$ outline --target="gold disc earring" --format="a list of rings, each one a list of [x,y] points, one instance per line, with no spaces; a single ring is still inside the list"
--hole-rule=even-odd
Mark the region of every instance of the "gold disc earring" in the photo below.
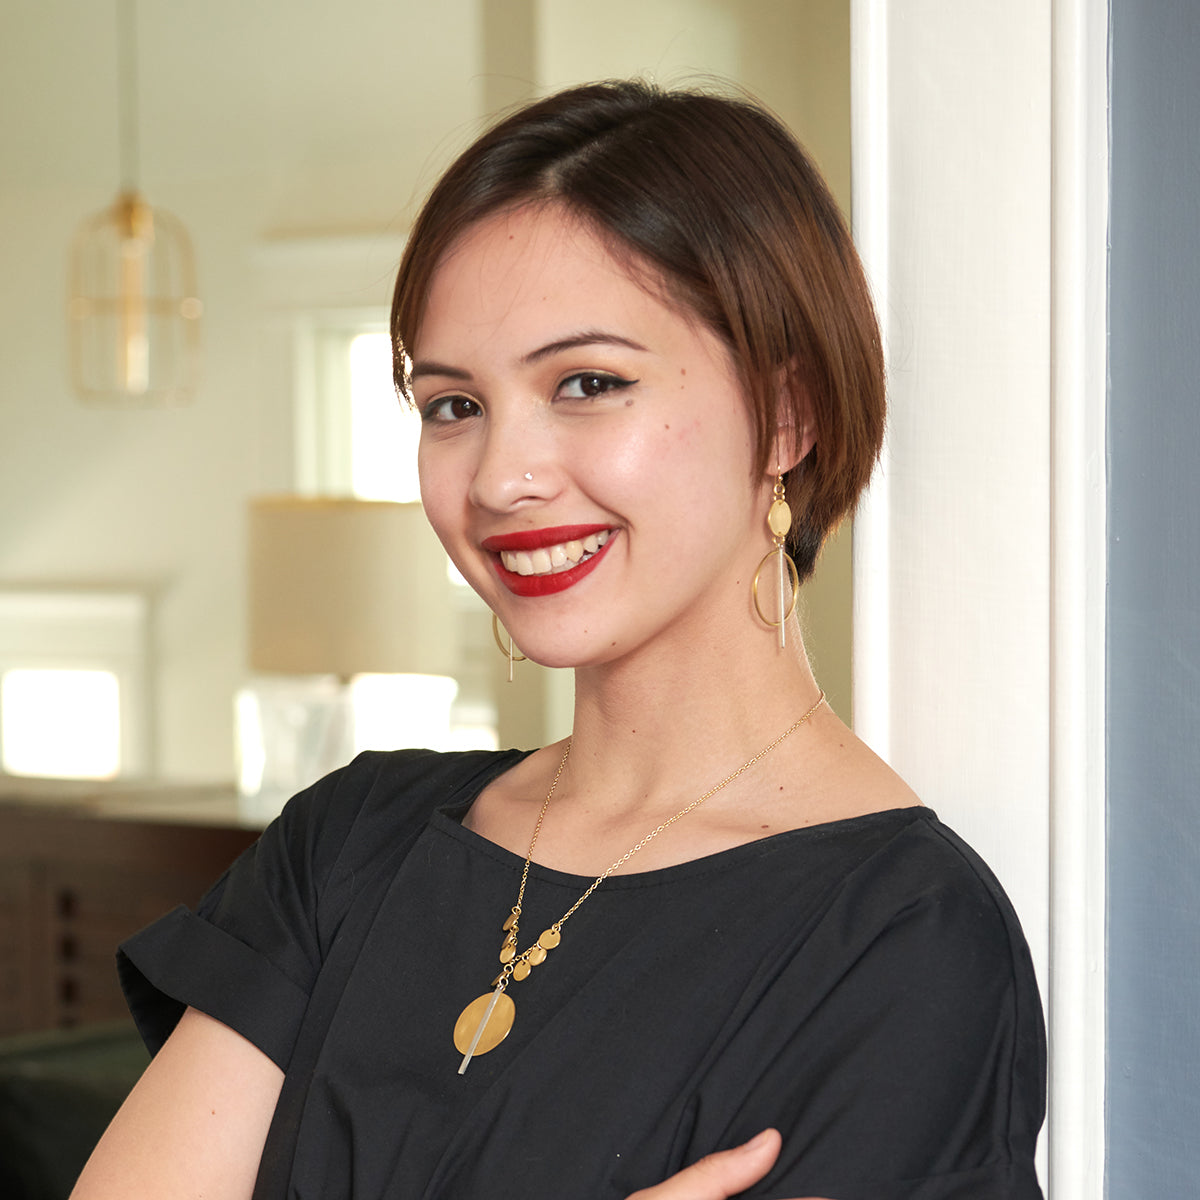
[[[513,682],[513,666],[514,662],[526,661],[526,657],[516,649],[512,637],[505,632],[507,643],[501,638],[500,625],[497,615],[493,613],[492,618],[492,629],[495,642],[499,649],[508,659],[508,683]]]
[[[787,502],[782,474],[778,472],[773,491],[773,500],[767,515],[768,527],[776,546],[761,560],[752,582],[752,595],[755,609],[759,617],[766,625],[779,630],[779,645],[782,649],[786,644],[785,626],[795,609],[799,593],[799,577],[795,563],[784,547],[792,522],[791,510]],[[778,601],[779,620],[772,620],[763,612],[759,599],[760,578],[764,569],[773,558],[777,563]],[[786,598],[789,581],[791,590],[790,601]]]

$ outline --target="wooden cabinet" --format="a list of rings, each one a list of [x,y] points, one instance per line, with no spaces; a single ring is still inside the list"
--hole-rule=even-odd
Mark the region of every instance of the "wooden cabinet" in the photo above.
[[[67,1027],[125,1016],[126,1011],[117,981],[114,956],[118,942],[179,903],[193,905],[232,860],[256,838],[258,830],[239,825],[233,791],[221,789],[176,789],[160,787],[59,796],[43,780],[37,796],[13,794],[14,783],[8,780],[0,790],[0,1034]]]

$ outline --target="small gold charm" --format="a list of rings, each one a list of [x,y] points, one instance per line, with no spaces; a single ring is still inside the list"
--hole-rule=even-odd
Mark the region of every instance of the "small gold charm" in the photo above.
[[[551,950],[557,947],[560,943],[561,937],[558,931],[552,927],[542,932],[537,940],[537,944],[545,950]]]
[[[547,954],[547,950],[539,944],[535,943],[526,953],[525,957],[531,966],[536,966],[541,964],[545,961]]]
[[[782,499],[776,499],[770,507],[768,514],[768,527],[775,538],[785,538],[791,528],[792,522],[792,516],[790,508],[786,501]]]
[[[515,913],[511,913],[501,928],[506,932],[510,932],[514,930],[517,925],[518,918]]]
[[[512,978],[517,981],[521,981],[528,977],[532,969],[527,957],[518,961],[514,967],[512,973]]]
[[[515,946],[511,943],[506,941],[503,945],[499,953],[499,960],[504,964],[510,963],[516,954]]]

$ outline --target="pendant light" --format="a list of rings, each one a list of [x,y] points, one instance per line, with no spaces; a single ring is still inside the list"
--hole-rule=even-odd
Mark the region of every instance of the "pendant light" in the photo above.
[[[87,218],[76,231],[70,257],[68,306],[71,374],[74,388],[84,403],[106,405],[178,405],[190,400],[196,384],[202,304],[196,295],[194,260],[189,237],[178,219],[161,209],[152,208],[137,190],[138,144],[138,92],[135,0],[117,0],[118,28],[117,40],[120,188],[115,204]]]

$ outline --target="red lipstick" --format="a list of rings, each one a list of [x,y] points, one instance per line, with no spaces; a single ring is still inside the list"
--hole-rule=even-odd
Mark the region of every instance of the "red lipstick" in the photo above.
[[[562,592],[575,585],[592,572],[606,553],[614,539],[611,535],[609,540],[588,558],[573,567],[557,572],[534,575],[522,575],[508,570],[503,564],[497,550],[492,553],[492,564],[498,578],[514,595],[525,597],[538,597]],[[532,531],[524,536],[538,538],[547,533],[554,534],[552,538],[518,546],[512,545],[510,536],[499,535],[484,542],[484,547],[490,550],[489,542],[503,543],[504,550],[537,549],[609,530],[608,526],[573,526],[547,530]],[[582,534],[571,532],[582,529]]]

